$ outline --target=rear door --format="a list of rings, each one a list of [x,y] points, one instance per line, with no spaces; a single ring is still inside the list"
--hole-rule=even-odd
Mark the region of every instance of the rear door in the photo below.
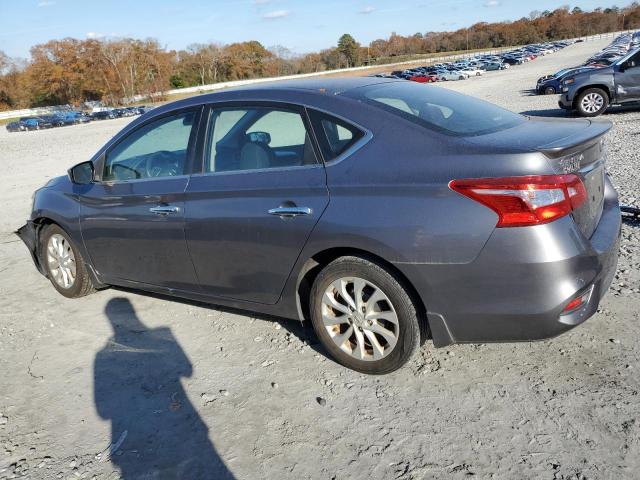
[[[640,101],[640,51],[634,55],[623,63],[624,67],[624,71],[616,71],[614,75],[616,86],[616,94],[619,102],[634,101]]]
[[[201,286],[208,295],[269,304],[277,302],[289,275],[312,230],[329,202],[325,171],[304,109],[296,106],[266,103],[243,103],[211,108],[203,150],[203,162],[201,173],[192,175],[186,194],[186,240]]]
[[[106,152],[103,161],[98,164],[100,180],[92,184],[80,198],[82,234],[94,267],[106,280],[116,283],[122,280],[180,290],[199,290],[193,266],[187,251],[184,233],[184,193],[187,186],[200,110],[196,108],[177,111],[149,121],[131,132]]]

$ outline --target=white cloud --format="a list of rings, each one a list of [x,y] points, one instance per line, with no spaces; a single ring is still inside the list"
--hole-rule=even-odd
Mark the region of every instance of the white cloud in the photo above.
[[[376,10],[375,7],[369,6],[367,6],[365,7],[358,12],[361,14],[370,14],[374,12]]]
[[[254,0],[254,3],[257,5],[262,5],[270,3],[271,0]]]
[[[498,0],[489,0],[484,3],[485,8],[486,7],[496,7],[500,5],[502,3]]]
[[[284,18],[290,15],[290,11],[286,10],[278,10],[266,13],[261,17],[268,20],[275,19]]]
[[[42,0],[36,5],[39,7],[47,7],[52,6],[56,4],[56,1],[52,0]]]
[[[104,37],[105,35],[101,33],[93,32],[87,32],[86,35],[87,38],[90,38],[95,39]]]

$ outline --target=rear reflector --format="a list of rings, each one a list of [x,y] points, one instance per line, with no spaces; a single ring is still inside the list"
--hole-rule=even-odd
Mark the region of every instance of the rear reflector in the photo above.
[[[453,180],[448,184],[451,189],[468,197],[494,210],[500,216],[496,227],[510,227],[536,225],[547,223],[567,215],[582,205],[587,199],[585,187],[579,177],[574,174],[559,175],[531,176],[498,178],[486,178]]]
[[[566,315],[572,313],[577,310],[581,308],[588,303],[593,289],[593,286],[585,292],[579,296],[573,299],[566,305],[561,314],[562,315]]]

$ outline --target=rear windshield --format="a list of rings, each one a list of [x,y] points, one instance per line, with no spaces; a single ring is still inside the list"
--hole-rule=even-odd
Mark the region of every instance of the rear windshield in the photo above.
[[[412,82],[392,82],[384,84],[379,84],[347,91],[345,95],[358,99],[424,126],[449,135],[464,136],[471,136],[492,133],[513,127],[525,121],[524,117],[481,100],[445,89]]]

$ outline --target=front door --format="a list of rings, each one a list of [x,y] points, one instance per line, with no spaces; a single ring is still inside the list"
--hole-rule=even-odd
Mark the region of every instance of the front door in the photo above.
[[[624,71],[615,71],[616,94],[619,102],[634,101],[640,101],[640,51],[624,62]]]
[[[186,196],[186,232],[187,244],[202,288],[209,295],[269,304],[277,303],[289,275],[311,232],[329,202],[324,167],[318,159],[304,110],[292,107],[244,105],[240,107],[213,108],[210,113],[208,138],[205,146],[203,172],[191,177]]]
[[[188,183],[188,165],[194,142],[193,126],[198,122],[199,110],[183,110],[148,122],[130,133],[106,152],[100,180],[89,187],[81,196],[81,224],[82,234],[93,265],[106,282],[123,280],[174,289],[191,291],[199,289],[192,263],[188,254],[184,234],[185,190]]]

